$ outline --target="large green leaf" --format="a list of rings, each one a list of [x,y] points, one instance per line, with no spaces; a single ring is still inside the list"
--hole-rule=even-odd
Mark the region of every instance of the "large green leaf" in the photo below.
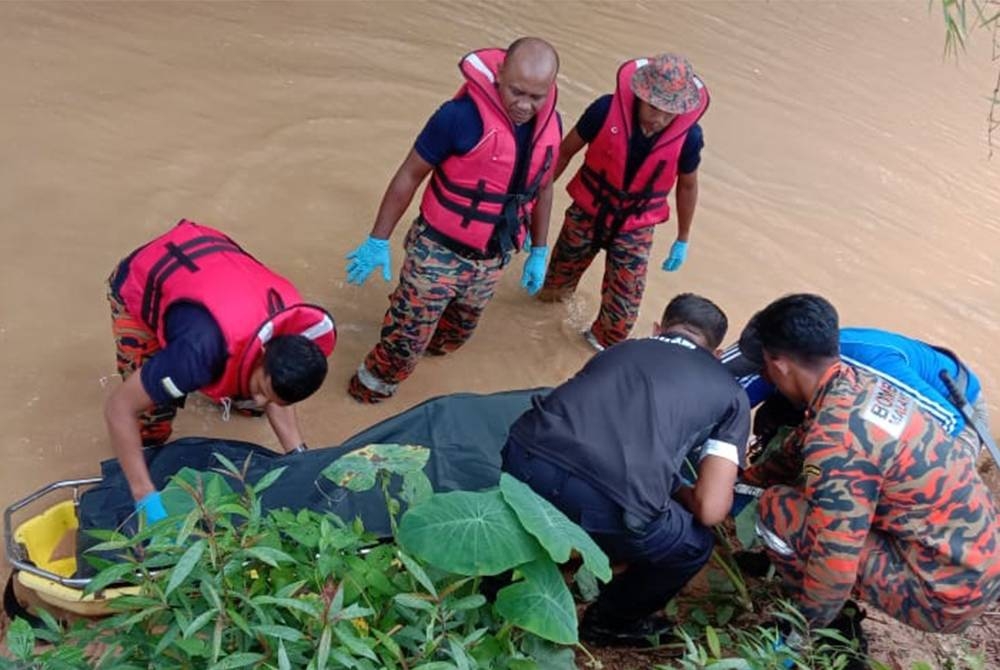
[[[401,521],[399,529],[399,542],[407,552],[440,569],[468,576],[495,575],[546,555],[535,539],[524,530],[511,508],[506,504],[499,490],[492,489],[484,492],[470,492],[458,491],[434,495],[426,502],[407,511]]]
[[[339,458],[324,469],[322,475],[339,486],[355,491],[366,491],[375,485],[377,471],[381,470],[404,476],[408,474],[422,471],[428,460],[430,452],[427,448],[416,445],[386,444],[370,444]]]
[[[606,583],[612,579],[612,573],[608,557],[581,527],[575,524],[553,505],[533,491],[529,486],[516,478],[504,473],[500,480],[500,489],[504,499],[514,511],[524,528],[535,537],[556,563],[568,562],[573,548],[583,557],[584,565],[597,577]]]
[[[573,649],[553,644],[533,635],[527,635],[520,646],[524,652],[542,668],[546,670],[578,670]]]
[[[511,623],[544,639],[560,644],[570,645],[578,642],[576,611],[572,597],[557,566],[546,557],[519,567],[525,578],[498,591],[496,603],[497,611]]]

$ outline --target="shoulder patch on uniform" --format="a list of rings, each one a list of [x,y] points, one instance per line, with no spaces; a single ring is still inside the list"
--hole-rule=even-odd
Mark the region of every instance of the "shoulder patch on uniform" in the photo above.
[[[875,383],[871,396],[866,403],[861,413],[861,419],[878,427],[896,439],[900,437],[913,411],[915,402],[912,397],[886,380],[878,378]]]

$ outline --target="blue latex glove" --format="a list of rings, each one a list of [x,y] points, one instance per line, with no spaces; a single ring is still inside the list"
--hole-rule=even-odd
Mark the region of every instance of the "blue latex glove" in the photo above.
[[[392,279],[389,240],[380,239],[369,236],[367,240],[345,257],[351,261],[347,266],[347,277],[348,283],[361,286],[373,271],[381,265],[383,278],[387,282]]]
[[[688,245],[687,241],[675,240],[668,256],[662,264],[662,270],[672,272],[679,269],[686,259]]]
[[[548,250],[548,246],[536,247],[530,247],[530,254],[523,267],[521,282],[521,286],[531,295],[536,295],[541,289],[544,282]]]
[[[148,526],[167,517],[167,513],[163,505],[160,492],[154,490],[135,503],[135,510]]]

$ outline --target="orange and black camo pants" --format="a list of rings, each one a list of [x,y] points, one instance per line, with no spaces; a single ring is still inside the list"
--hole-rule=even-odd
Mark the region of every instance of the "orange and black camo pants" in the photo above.
[[[439,355],[454,352],[471,338],[486,307],[494,295],[496,287],[509,258],[502,256],[481,260],[465,258],[423,234],[427,224],[419,217],[409,230],[405,243],[406,257],[400,273],[399,285],[389,297],[390,305],[384,316],[379,341],[366,357],[362,365],[368,374],[362,384],[384,396],[392,395],[396,385],[410,376],[424,353]]]
[[[626,232],[619,232],[606,246],[605,268],[601,291],[601,303],[598,315],[591,327],[591,333],[601,345],[607,347],[626,339],[635,325],[646,283],[647,268],[653,240],[654,226],[649,226]],[[541,295],[543,299],[562,298],[574,292],[582,276],[601,249],[599,244],[595,244],[596,227],[593,219],[574,203],[566,210],[564,223],[554,249],[547,271]]]
[[[107,295],[111,310],[112,330],[116,348],[116,363],[117,371],[124,381],[162,348],[155,334],[145,323],[131,315],[111,288],[110,279]],[[155,446],[165,443],[170,437],[172,430],[172,423],[177,411],[176,406],[165,405],[152,407],[138,416],[143,446]]]
[[[998,587],[958,583],[954,569],[942,567],[939,579],[928,580],[914,571],[899,540],[874,528],[867,536],[861,552],[853,595],[878,607],[895,618],[919,630],[942,633],[959,633],[996,602]],[[822,560],[817,557],[826,548],[810,546],[806,530],[807,517],[814,512],[815,503],[810,503],[799,489],[783,485],[776,485],[766,489],[760,500],[758,530],[762,535],[767,552],[786,587],[793,595],[802,590],[804,579],[803,569],[810,560]]]

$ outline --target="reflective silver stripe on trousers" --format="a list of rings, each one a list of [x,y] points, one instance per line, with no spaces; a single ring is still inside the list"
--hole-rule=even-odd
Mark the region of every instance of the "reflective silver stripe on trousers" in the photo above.
[[[393,395],[398,388],[398,384],[390,384],[380,379],[365,368],[364,362],[359,367],[357,371],[358,378],[362,385],[374,392],[389,396]]]
[[[782,557],[791,557],[794,553],[793,549],[780,537],[770,529],[764,526],[758,517],[755,524],[755,529],[756,533],[767,547]]]

